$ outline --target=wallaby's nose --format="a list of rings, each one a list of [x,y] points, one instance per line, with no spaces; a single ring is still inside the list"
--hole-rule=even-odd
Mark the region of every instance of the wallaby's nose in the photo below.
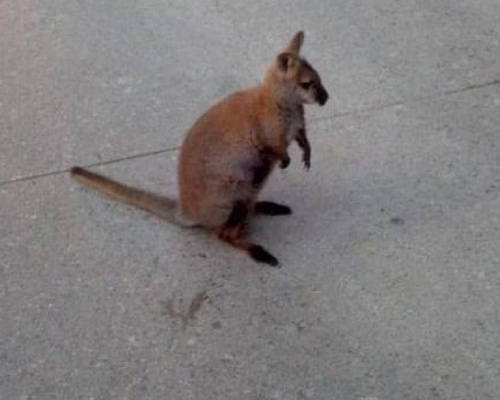
[[[321,106],[325,105],[329,98],[329,95],[327,91],[323,88],[322,87],[318,94],[318,102],[320,105]]]

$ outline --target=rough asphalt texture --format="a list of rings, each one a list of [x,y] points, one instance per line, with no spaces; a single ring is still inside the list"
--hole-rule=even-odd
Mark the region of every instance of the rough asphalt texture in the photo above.
[[[62,399],[329,400],[500,399],[500,4],[497,0],[345,1],[125,0],[0,0],[0,400]],[[201,232],[183,230],[98,196],[72,182],[65,171],[76,163],[130,183],[174,195],[177,148],[186,130],[203,109],[230,92],[256,83],[276,53],[298,29],[306,30],[304,53],[321,74],[332,98],[325,108],[308,108],[307,116],[313,155],[311,172],[301,170],[299,151],[293,150],[290,170],[275,173],[262,197],[289,204],[295,211],[291,217],[256,218],[251,235],[281,259],[282,270],[267,268]]]

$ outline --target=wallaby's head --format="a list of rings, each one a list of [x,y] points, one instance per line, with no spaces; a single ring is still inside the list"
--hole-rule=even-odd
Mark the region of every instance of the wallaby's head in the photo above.
[[[310,104],[317,103],[322,106],[326,103],[329,97],[328,93],[322,84],[320,76],[307,60],[301,57],[300,50],[304,40],[304,31],[298,31],[290,42],[286,47],[276,58],[275,62],[271,65],[266,80],[273,80],[275,91],[279,91],[279,95],[287,100],[302,104]]]

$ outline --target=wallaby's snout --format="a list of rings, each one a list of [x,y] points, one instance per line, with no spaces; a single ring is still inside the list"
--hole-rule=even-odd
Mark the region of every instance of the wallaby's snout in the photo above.
[[[317,101],[320,106],[322,106],[326,104],[326,103],[329,99],[329,95],[325,88],[321,85],[317,90]]]

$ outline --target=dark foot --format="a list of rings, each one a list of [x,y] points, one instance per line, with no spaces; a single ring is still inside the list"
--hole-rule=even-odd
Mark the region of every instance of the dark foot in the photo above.
[[[255,204],[255,212],[260,214],[267,215],[275,216],[282,215],[288,215],[292,214],[291,208],[285,205],[284,205],[269,201],[260,201]]]
[[[279,263],[277,259],[261,246],[259,245],[253,245],[248,251],[250,256],[256,261],[261,263],[265,263],[271,266],[277,267]]]
[[[290,157],[287,157],[281,161],[280,166],[281,169],[285,169],[289,166],[290,162],[291,162]]]

